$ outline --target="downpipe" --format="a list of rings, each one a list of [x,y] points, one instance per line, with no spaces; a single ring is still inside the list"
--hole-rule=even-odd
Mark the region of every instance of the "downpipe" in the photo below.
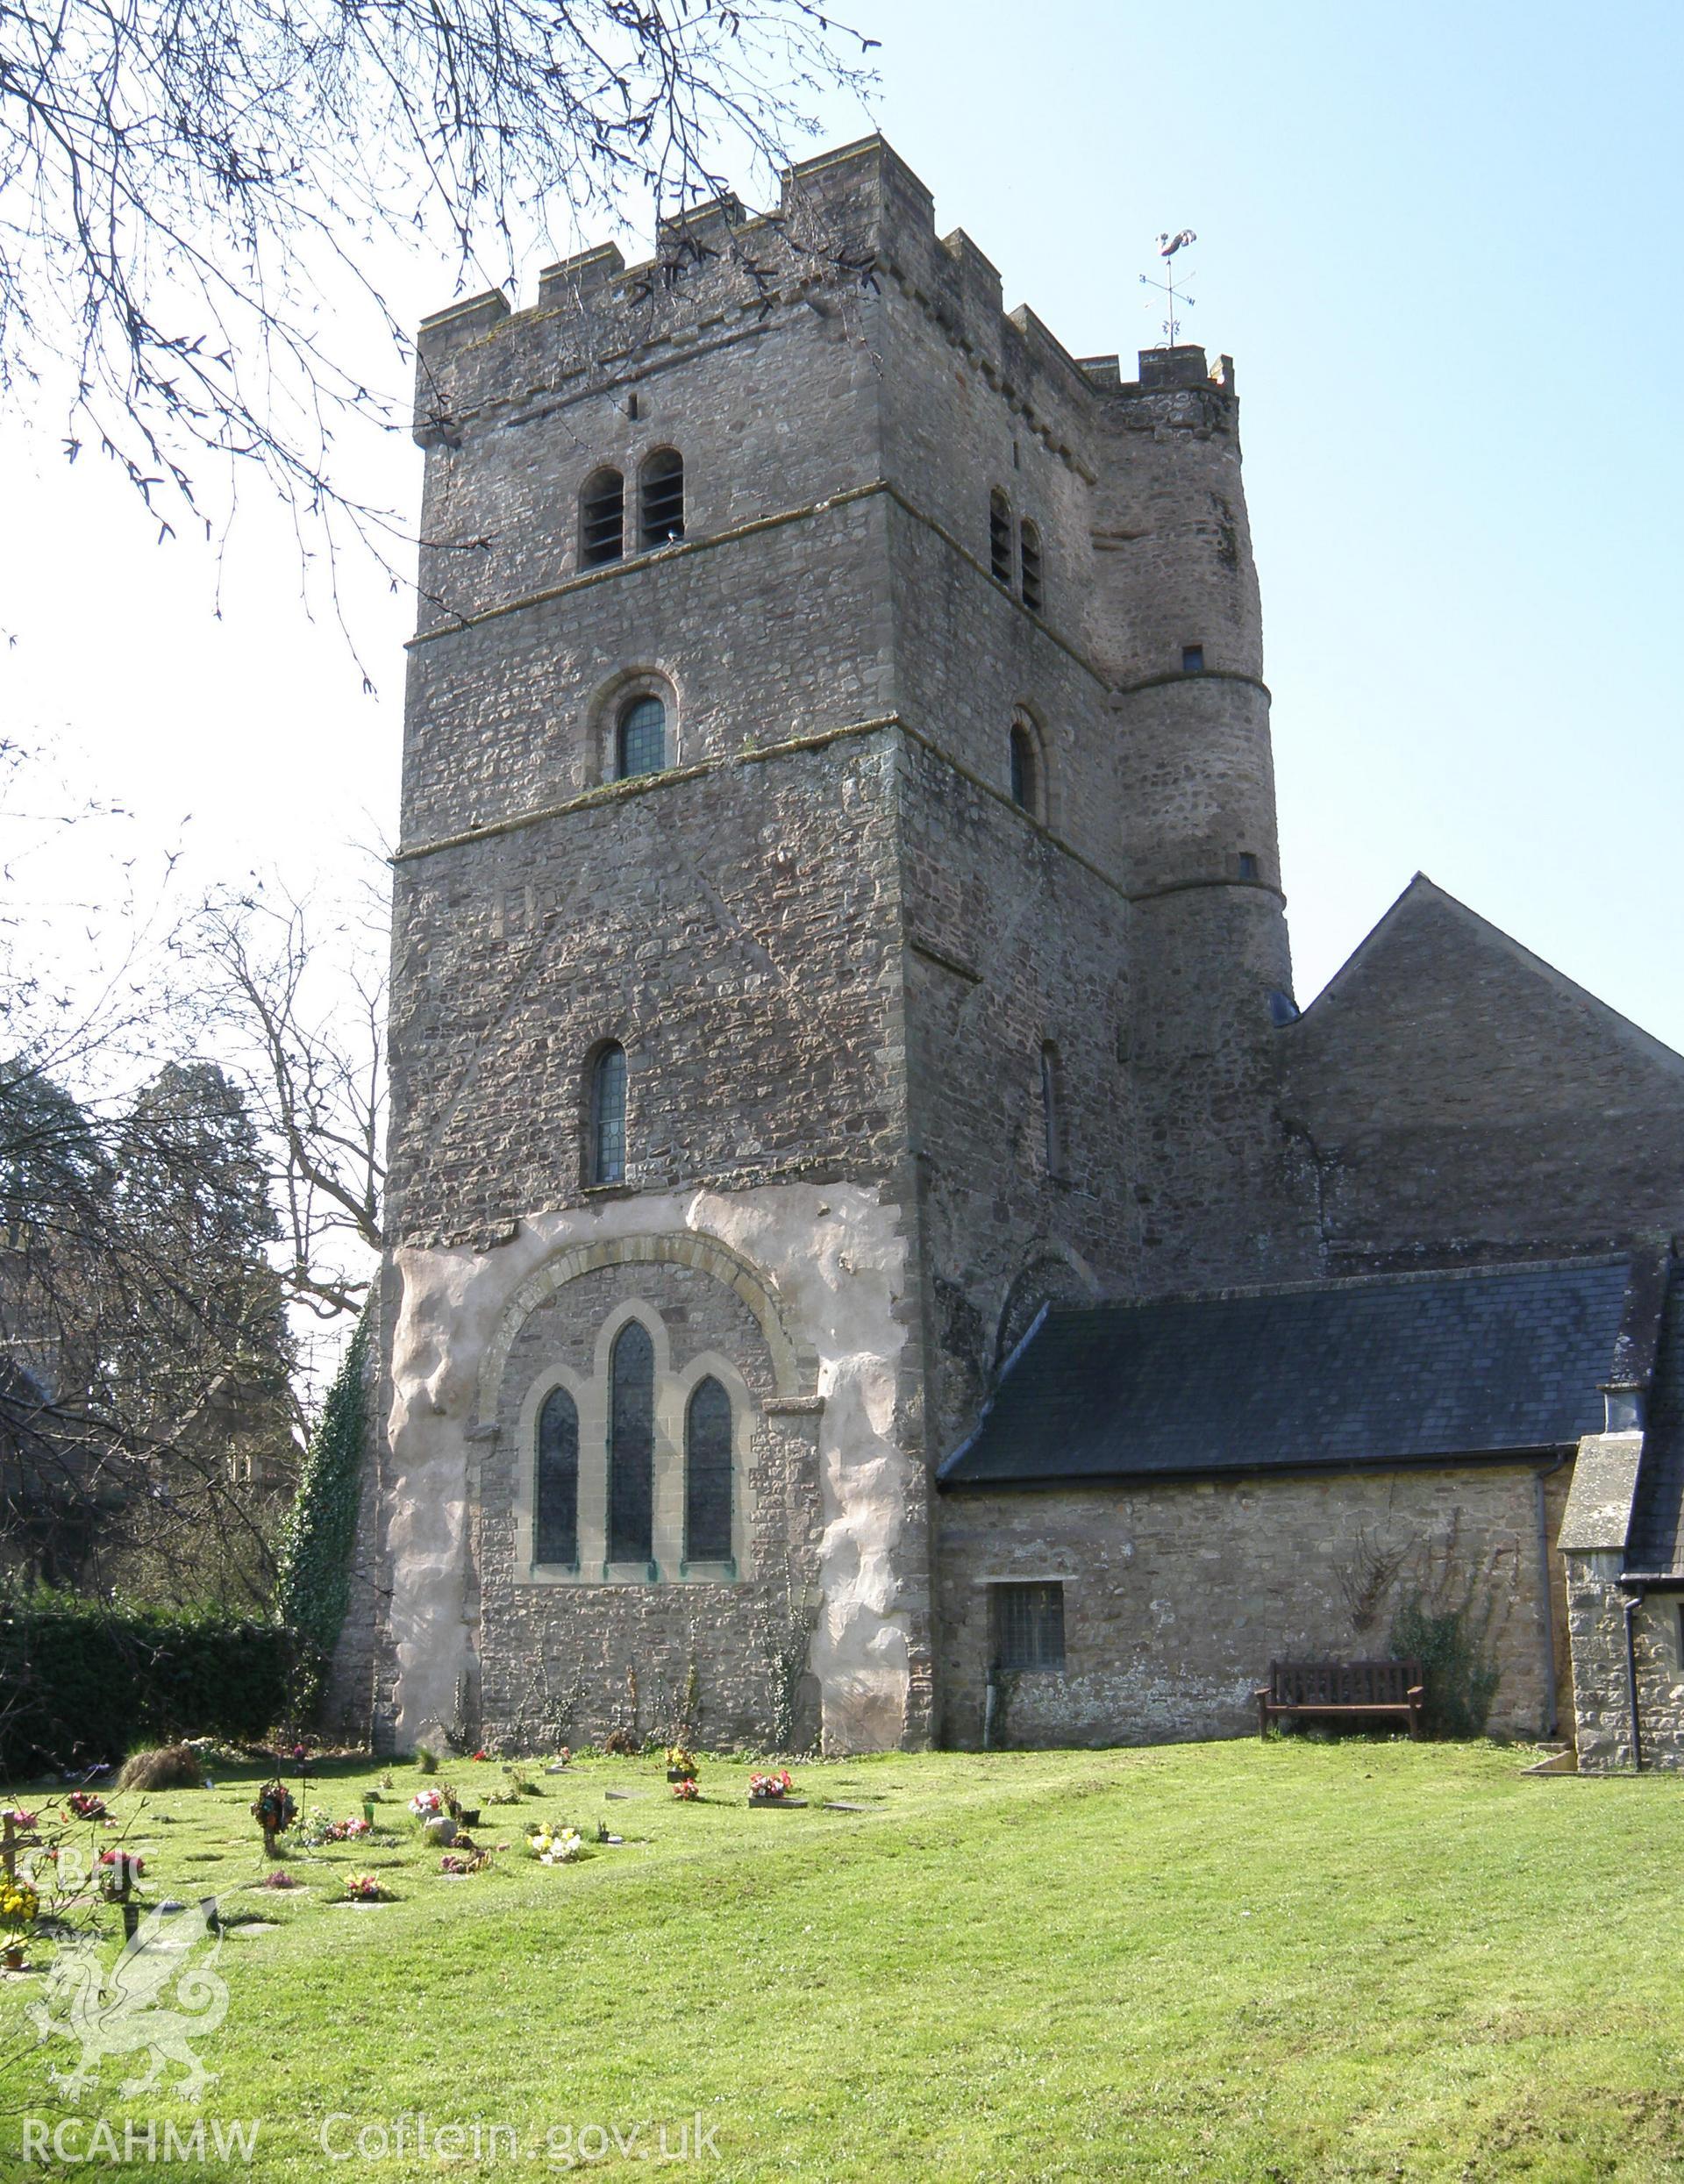
[[[1635,1651],[1634,1617],[1643,1596],[1624,1594],[1623,1597],[1626,1682],[1633,1772],[1643,1772],[1643,1762]]]

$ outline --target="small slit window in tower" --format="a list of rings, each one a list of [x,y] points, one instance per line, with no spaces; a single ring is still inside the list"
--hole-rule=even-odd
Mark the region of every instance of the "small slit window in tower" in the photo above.
[[[617,1337],[611,1355],[609,1447],[608,1559],[611,1562],[650,1562],[653,1548],[654,1410],[653,1399],[653,1347],[648,1331],[637,1320],[630,1320]]]
[[[993,1612],[995,1664],[1003,1671],[1063,1673],[1066,1665],[1063,1588],[1061,1582],[994,1583],[989,1588]]]
[[[599,1052],[591,1071],[588,1180],[594,1187],[623,1183],[625,1173],[627,1067],[624,1049],[617,1043],[606,1046]]]
[[[617,778],[625,779],[661,770],[666,764],[665,709],[660,698],[646,693],[632,700],[620,714],[617,739]]]
[[[990,495],[989,511],[990,571],[996,581],[1010,589],[1012,578],[1012,540],[1010,510],[1005,495],[996,490]]]
[[[674,449],[663,449],[652,453],[643,464],[639,476],[640,513],[639,521],[640,544],[646,550],[684,538],[684,478],[682,457]]]
[[[688,1562],[724,1562],[731,1559],[732,1425],[730,1395],[717,1379],[710,1376],[699,1383],[690,1399],[686,1417],[686,1511],[685,1558]]]
[[[534,1503],[534,1561],[539,1565],[569,1567],[577,1563],[579,1422],[575,1402],[565,1388],[557,1388],[546,1397],[539,1417]]]
[[[1020,526],[1020,541],[1021,593],[1024,604],[1038,614],[1042,610],[1044,597],[1042,554],[1038,527],[1026,519]]]
[[[1042,1045],[1040,1058],[1041,1097],[1043,1104],[1046,1170],[1050,1177],[1062,1176],[1066,1169],[1061,1110],[1061,1065],[1056,1044],[1048,1040]]]
[[[1188,674],[1202,674],[1204,670],[1204,656],[1202,645],[1183,646],[1181,659],[1182,672]]]
[[[605,467],[594,473],[586,482],[581,498],[581,553],[582,565],[588,567],[617,561],[624,554],[624,483],[622,474],[616,468]]]
[[[1038,811],[1038,771],[1034,738],[1027,725],[1021,719],[1012,724],[1010,739],[1010,794],[1015,804],[1035,816]]]
[[[1255,881],[1259,875],[1259,860],[1255,853],[1248,852],[1239,852],[1238,860],[1239,879],[1248,881]]]

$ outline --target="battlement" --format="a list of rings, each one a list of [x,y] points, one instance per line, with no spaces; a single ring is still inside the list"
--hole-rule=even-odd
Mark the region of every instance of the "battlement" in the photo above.
[[[629,265],[613,242],[602,244],[542,268],[533,304],[517,310],[499,289],[465,299],[424,320],[418,333],[415,434],[423,445],[457,440],[467,421],[580,379],[635,376],[666,349],[695,341],[706,332],[805,303],[824,318],[834,307],[824,299],[879,295],[890,285],[924,313],[965,360],[1000,389],[1048,444],[1064,452],[1098,403],[1199,386],[1232,394],[1231,361],[1207,374],[1202,350],[1187,346],[1142,353],[1137,380],[1124,382],[1116,357],[1076,360],[1027,305],[1005,311],[999,271],[962,228],[938,237],[931,192],[880,135],[831,150],[785,170],[776,212],[752,214],[732,196],[698,205],[660,221],[653,257]]]

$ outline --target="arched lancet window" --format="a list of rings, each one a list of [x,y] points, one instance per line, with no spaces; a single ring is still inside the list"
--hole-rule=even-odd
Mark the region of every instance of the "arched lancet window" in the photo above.
[[[989,496],[989,540],[991,573],[996,581],[1010,588],[1012,577],[1012,533],[1010,505],[1003,493],[995,489]]]
[[[1044,600],[1042,551],[1038,529],[1031,521],[1024,520],[1020,526],[1019,541],[1020,552],[1021,595],[1025,604],[1038,613],[1042,610]]]
[[[691,1562],[724,1561],[731,1557],[732,1422],[730,1396],[717,1378],[703,1379],[690,1397],[686,1421],[686,1509],[685,1559]]]
[[[540,1565],[574,1566],[578,1559],[579,1420],[574,1401],[565,1388],[557,1388],[547,1396],[539,1413],[537,1438],[534,1504],[534,1560]]]
[[[646,457],[639,473],[639,536],[641,546],[648,549],[684,537],[684,475],[682,457],[674,449],[661,449]]]
[[[1061,1176],[1065,1172],[1065,1152],[1062,1117],[1062,1072],[1058,1049],[1052,1041],[1045,1041],[1041,1048],[1040,1063],[1041,1089],[1044,1114],[1046,1170],[1050,1176]]]
[[[616,777],[623,779],[661,770],[666,764],[665,708],[660,698],[646,693],[632,698],[621,711],[617,729]]]
[[[587,1164],[588,1181],[596,1186],[624,1182],[625,1171],[627,1068],[624,1049],[612,1042],[600,1050],[591,1068],[589,1092],[589,1130]]]
[[[624,552],[624,485],[622,473],[610,467],[597,470],[586,482],[581,496],[581,560],[587,567],[618,560]]]
[[[611,1562],[649,1562],[653,1553],[653,1345],[647,1330],[636,1320],[628,1322],[616,1339],[611,1355],[608,1464],[608,1559]]]
[[[1010,795],[1014,803],[1032,815],[1040,816],[1040,773],[1038,752],[1034,733],[1025,721],[1018,718],[1011,726],[1010,739]]]

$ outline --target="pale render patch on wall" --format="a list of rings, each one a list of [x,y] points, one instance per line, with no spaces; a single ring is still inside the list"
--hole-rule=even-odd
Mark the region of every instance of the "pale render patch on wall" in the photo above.
[[[434,1724],[456,1721],[460,1681],[474,1672],[475,1631],[468,1606],[470,1432],[475,1431],[483,1369],[496,1350],[515,1294],[560,1253],[682,1232],[715,1239],[753,1268],[774,1302],[790,1351],[803,1359],[822,1409],[818,1440],[825,1520],[818,1554],[823,1605],[809,1663],[819,1683],[824,1739],[840,1749],[893,1746],[903,1733],[909,1667],[901,1555],[910,1480],[897,1430],[897,1377],[905,1334],[905,1250],[900,1210],[872,1189],[839,1185],[769,1187],[738,1194],[702,1191],[624,1198],[572,1212],[536,1215],[496,1251],[411,1250],[396,1253],[403,1297],[394,1333],[386,1502],[392,1587],[389,1623],[400,1679],[390,1739],[403,1747]]]

